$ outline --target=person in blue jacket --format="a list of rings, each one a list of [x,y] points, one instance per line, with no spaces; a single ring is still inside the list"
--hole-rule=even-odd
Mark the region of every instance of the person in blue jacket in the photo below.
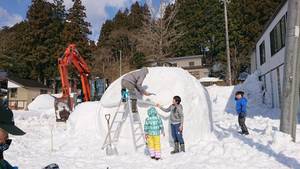
[[[249,134],[246,124],[245,124],[247,112],[247,102],[248,102],[246,98],[244,96],[244,92],[242,91],[238,91],[235,93],[236,107],[236,111],[238,114],[238,122],[240,127],[242,131],[239,133],[246,135],[248,135]]]

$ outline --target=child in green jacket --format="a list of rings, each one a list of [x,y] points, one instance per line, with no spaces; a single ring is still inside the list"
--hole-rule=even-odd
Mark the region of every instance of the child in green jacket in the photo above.
[[[145,121],[144,128],[145,133],[151,158],[154,159],[159,160],[161,157],[161,153],[160,136],[161,132],[164,136],[164,130],[163,123],[160,117],[158,116],[157,111],[154,107],[152,107],[148,109],[148,116]]]

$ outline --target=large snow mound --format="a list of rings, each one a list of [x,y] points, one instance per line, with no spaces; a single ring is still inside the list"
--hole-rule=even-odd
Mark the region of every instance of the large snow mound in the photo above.
[[[37,96],[28,106],[28,110],[31,111],[39,113],[42,115],[48,115],[55,116],[55,112],[54,107],[55,98],[52,96],[48,94],[44,94]]]
[[[158,67],[154,68],[149,68],[149,72],[144,81],[143,86],[146,88],[148,92],[155,93],[155,95],[141,98],[144,100],[149,100],[155,103],[160,103],[164,107],[168,107],[172,102],[173,96],[177,95],[182,98],[183,111],[185,116],[184,121],[184,138],[187,143],[195,143],[200,140],[210,138],[212,131],[212,123],[210,99],[207,91],[195,78],[186,71],[180,68],[175,68]],[[106,121],[104,117],[105,114],[109,114],[114,115],[117,107],[115,107],[119,102],[121,98],[120,94],[121,88],[121,78],[120,78],[113,82],[104,94],[99,104],[83,103],[71,114],[69,122],[73,134],[84,134],[90,138],[101,137],[103,142],[105,134],[106,136],[107,130]],[[128,148],[128,145],[132,145],[132,137],[128,118],[123,127],[118,145],[118,147]],[[162,143],[166,144],[171,141],[171,137],[169,127],[169,114],[158,110],[163,119],[166,133],[166,138],[162,138]],[[144,123],[149,106],[142,105],[138,105],[139,112],[143,123]]]
[[[54,104],[55,98],[52,96],[48,94],[43,94],[38,96],[28,105],[28,109],[31,111],[36,111],[43,110],[52,109],[54,108]]]
[[[101,130],[103,130],[103,128],[100,122],[100,114],[99,114],[100,102],[85,102],[76,106],[75,109],[70,116],[68,120],[69,129],[71,130],[70,134],[77,136],[82,136],[84,135],[89,136],[93,135],[99,137],[97,138],[102,138],[105,136]]]

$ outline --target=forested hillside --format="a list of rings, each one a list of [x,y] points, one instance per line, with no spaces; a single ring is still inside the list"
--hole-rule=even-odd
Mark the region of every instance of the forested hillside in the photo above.
[[[3,27],[0,32],[0,68],[7,70],[24,78],[36,79],[42,82],[46,82],[58,76],[57,63],[57,58],[61,56],[69,43],[76,43],[80,53],[84,56],[91,68],[94,75],[114,79],[119,76],[119,64],[120,54],[122,57],[123,73],[146,65],[149,60],[161,61],[166,58],[201,54],[205,56],[204,60],[210,66],[217,63],[226,64],[225,48],[224,10],[223,5],[219,0],[177,0],[173,5],[161,0],[160,10],[153,10],[148,4],[136,2],[127,9],[119,10],[111,20],[107,20],[103,25],[99,25],[101,32],[97,43],[89,39],[90,31],[90,23],[86,22],[85,8],[80,0],[74,0],[74,4],[70,9],[66,10],[62,0],[55,0],[51,2],[44,0],[33,0],[28,10],[26,20],[11,27]],[[235,80],[239,73],[249,67],[250,61],[249,55],[257,38],[263,30],[265,24],[279,5],[282,0],[231,0],[228,6],[230,48],[233,76]],[[220,72],[215,76],[224,76],[225,72]]]

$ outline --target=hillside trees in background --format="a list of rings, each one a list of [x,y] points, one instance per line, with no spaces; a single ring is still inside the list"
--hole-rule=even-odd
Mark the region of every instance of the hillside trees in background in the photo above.
[[[160,0],[160,10],[154,10],[151,4],[134,2],[129,9],[119,10],[111,20],[106,20],[102,26],[97,45],[87,37],[91,34],[89,29],[90,25],[86,20],[85,8],[79,0],[75,0],[73,5],[67,12],[63,4],[63,0],[55,0],[51,2],[44,0],[33,0],[28,10],[26,20],[11,27],[5,27],[0,30],[0,68],[10,71],[20,77],[34,79],[45,82],[58,76],[57,63],[57,58],[61,56],[69,43],[76,43],[80,53],[84,56],[95,75],[113,79],[119,77],[120,55],[122,59],[122,73],[147,65],[150,59],[158,61],[163,60],[168,57],[179,57],[193,55],[203,55],[203,61],[210,68],[215,67],[217,71],[211,73],[215,76],[224,77],[226,73],[221,65],[226,66],[225,47],[224,13],[223,4],[218,0],[176,0],[175,3],[169,4],[164,0]],[[236,81],[240,72],[247,70],[250,64],[250,59],[249,55],[252,51],[258,37],[263,30],[266,23],[283,0],[231,0],[228,9],[230,49],[233,77]]]
[[[122,57],[122,65],[123,73],[125,73],[140,66],[140,64],[146,62],[140,62],[136,64],[130,64],[135,62],[131,59],[135,56],[140,56],[146,51],[143,51],[137,47],[138,43],[138,39],[139,33],[144,23],[148,18],[144,16],[150,14],[148,6],[135,2],[130,9],[119,10],[115,16],[112,20],[107,20],[102,26],[100,34],[98,41],[97,48],[94,52],[96,63],[94,67],[94,72],[102,75],[107,77],[111,79],[116,79],[119,75],[119,65],[120,57]]]
[[[3,28],[0,32],[1,36],[0,49],[0,67],[22,78],[34,79],[49,85],[47,82],[53,81],[58,75],[57,59],[62,56],[68,44],[72,43],[76,44],[80,52],[88,61],[92,62],[93,58],[91,54],[96,47],[94,43],[87,37],[90,33],[89,28],[90,24],[84,20],[86,19],[85,9],[80,0],[75,0],[73,6],[66,12],[63,0],[53,0],[53,2],[49,2],[45,0],[33,0],[27,12],[26,20],[13,26],[10,28]]]
[[[249,55],[253,52],[257,39],[262,32],[266,23],[270,18],[278,7],[282,0],[263,0],[265,1],[257,0],[242,0],[244,1],[236,0],[232,0],[229,6],[229,24],[230,34],[232,71],[232,75],[235,80],[239,78],[239,73],[247,70],[250,66],[250,59]]]
[[[76,44],[76,46],[80,54],[86,59],[90,61],[94,58],[92,58],[92,53],[90,44],[91,42],[88,37],[91,33],[90,29],[88,28],[92,25],[90,23],[86,21],[87,16],[86,15],[86,10],[84,6],[82,4],[81,0],[74,0],[74,4],[73,5],[68,11],[67,17],[66,18],[65,25],[63,31],[63,35],[62,39],[66,46],[72,43]]]
[[[52,3],[42,0],[33,0],[31,5],[27,13],[27,20],[17,24],[10,28],[6,28],[1,31],[3,40],[1,40],[1,48],[0,55],[5,61],[0,63],[2,68],[20,77],[38,80],[44,83],[49,79],[57,75],[57,70],[55,66],[57,61],[57,54],[59,49],[63,46],[60,35],[63,29],[65,12],[62,0],[56,0]]]
[[[177,0],[176,3],[180,3],[179,11],[176,18],[184,24],[179,28],[186,32],[177,45],[175,45],[176,56],[183,56],[199,54],[204,55],[204,62],[211,67],[219,67],[216,72],[212,72],[214,76],[225,77],[226,72],[219,65],[226,65],[225,44],[224,10],[224,6],[220,1],[214,0]],[[229,32],[230,44],[230,51],[232,66],[233,79],[237,80],[239,73],[247,70],[250,66],[250,54],[252,51],[258,36],[262,33],[264,26],[273,14],[281,2],[281,0],[231,0],[228,6]]]
[[[176,19],[176,17],[179,7],[179,3],[172,4],[168,4],[165,0],[160,1],[160,8],[157,14],[152,10],[150,10],[151,14],[150,16],[145,15],[145,17],[149,17],[149,19],[143,22],[143,26],[137,38],[138,40],[138,47],[143,51],[147,51],[147,58],[155,60],[157,62],[159,62],[170,56],[174,56],[175,53],[172,46],[178,43],[179,38],[185,34],[180,29],[176,29],[182,24]]]

